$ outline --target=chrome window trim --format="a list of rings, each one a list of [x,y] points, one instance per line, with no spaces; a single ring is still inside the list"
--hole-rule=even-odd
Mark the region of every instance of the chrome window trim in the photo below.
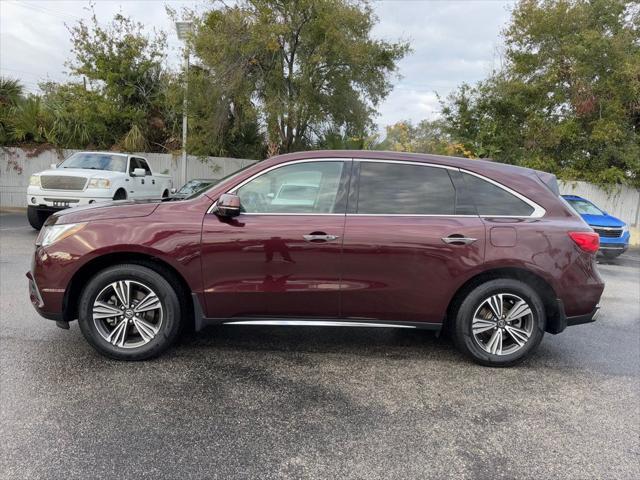
[[[534,210],[529,216],[517,215],[479,215],[483,218],[541,218],[546,214],[546,210],[542,207],[525,196],[498,182],[482,175],[462,168],[458,169],[461,173],[466,173],[488,182],[502,189],[521,200],[534,209]]]
[[[347,162],[352,161],[374,163],[388,163],[403,164],[438,168],[466,173],[492,184],[521,200],[535,210],[528,216],[516,215],[496,215],[442,214],[371,214],[349,213],[340,214],[336,213],[244,213],[245,215],[268,216],[324,216],[385,217],[438,217],[461,218],[499,218],[532,219],[542,218],[546,213],[545,209],[527,197],[496,181],[485,176],[465,169],[445,165],[399,160],[354,158],[342,157],[344,158],[319,158],[295,160],[273,166],[261,171],[246,179],[226,193],[234,193],[240,188],[254,179],[275,169],[295,164],[317,162]],[[206,213],[211,214],[217,204],[216,200],[209,208]]]
[[[251,181],[271,171],[282,167],[301,163],[322,162],[350,162],[354,159],[347,157],[342,158],[327,158],[307,159],[295,160],[288,162],[274,165],[255,174],[226,192],[233,194],[240,188]],[[250,215],[272,215],[288,216],[293,215],[297,216],[304,215],[343,216],[346,214],[322,213],[247,213]],[[212,213],[217,203],[216,200],[209,208],[206,213]]]
[[[449,170],[458,171],[458,168],[447,165],[435,164],[429,163],[400,160],[374,159],[360,158],[354,158],[353,160],[357,162],[364,163],[388,163],[403,164],[424,167],[431,167]]]

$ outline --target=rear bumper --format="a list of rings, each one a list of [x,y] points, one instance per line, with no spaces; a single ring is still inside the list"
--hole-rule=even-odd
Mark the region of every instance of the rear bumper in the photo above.
[[[599,304],[590,312],[586,314],[575,316],[567,316],[565,312],[564,305],[561,299],[557,299],[557,317],[547,324],[547,330],[549,333],[556,334],[560,333],[566,329],[566,327],[595,322],[599,316],[600,308]]]

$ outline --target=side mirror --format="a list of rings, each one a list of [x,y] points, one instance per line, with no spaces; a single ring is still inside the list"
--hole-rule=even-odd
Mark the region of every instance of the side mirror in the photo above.
[[[146,174],[146,172],[144,168],[134,168],[130,175],[133,177],[144,177]]]
[[[240,215],[240,197],[234,194],[224,193],[226,194],[222,194],[218,200],[215,213],[219,216],[224,217],[234,217]]]
[[[50,163],[50,168],[53,169],[57,169],[58,164],[52,163],[51,165]]]
[[[177,193],[177,189],[175,187],[170,189],[170,192],[173,196],[173,194]]]

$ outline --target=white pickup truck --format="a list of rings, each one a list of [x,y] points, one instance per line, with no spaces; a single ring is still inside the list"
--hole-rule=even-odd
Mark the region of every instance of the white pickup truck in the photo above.
[[[28,219],[32,227],[39,230],[51,213],[65,208],[115,200],[160,198],[169,196],[172,188],[171,176],[152,172],[146,159],[135,155],[107,152],[77,152],[59,164],[53,165],[51,169],[32,175],[27,191]]]

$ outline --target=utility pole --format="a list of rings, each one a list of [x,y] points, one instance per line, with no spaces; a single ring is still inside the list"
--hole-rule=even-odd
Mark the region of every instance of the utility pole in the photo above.
[[[192,29],[192,22],[186,21],[179,22],[175,22],[178,38],[184,42],[184,89],[183,110],[182,133],[182,159],[181,172],[182,184],[187,183],[187,135],[188,123],[187,119],[188,101],[188,86],[189,64],[189,45],[187,40]]]

